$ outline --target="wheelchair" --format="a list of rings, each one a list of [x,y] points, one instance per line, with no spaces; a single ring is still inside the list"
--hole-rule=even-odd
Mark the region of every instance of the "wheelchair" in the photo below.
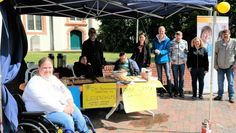
[[[20,94],[15,94],[13,95],[17,103],[18,107],[18,116],[19,124],[18,129],[19,127],[19,133],[62,133],[62,125],[55,123],[53,123],[45,117],[45,112],[34,112],[36,111],[31,112],[27,112],[25,106],[23,99],[22,99]],[[21,84],[19,87],[20,90],[24,91],[26,84],[29,80],[32,77],[37,73],[38,67],[37,65],[32,65],[26,70],[25,75],[25,83]],[[83,116],[84,118],[88,127],[94,133],[96,133],[95,129],[93,125],[88,116],[84,115]]]
[[[62,125],[55,123],[53,123],[45,117],[44,118],[45,112],[38,111],[34,111],[28,112],[26,110],[25,105],[22,99],[20,94],[14,94],[13,96],[15,99],[17,103],[18,109],[18,118],[19,122],[18,129],[17,133],[61,133],[63,132],[62,127]],[[86,121],[86,123],[93,133],[96,133],[95,129],[88,116],[84,115],[83,115]],[[66,131],[68,131],[67,129]]]
[[[45,112],[35,112],[37,111],[30,112],[26,112],[26,109],[23,101],[20,94],[14,94],[13,96],[15,99],[17,103],[18,109],[18,117],[19,123],[18,128],[18,132],[23,133],[57,133],[59,128],[45,117],[44,118]]]

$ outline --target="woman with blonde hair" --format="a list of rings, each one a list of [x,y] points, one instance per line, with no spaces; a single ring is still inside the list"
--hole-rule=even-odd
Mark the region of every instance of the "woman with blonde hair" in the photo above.
[[[193,94],[192,99],[196,99],[197,97],[197,80],[199,83],[199,99],[203,99],[202,92],[203,94],[204,82],[204,77],[205,75],[208,71],[209,67],[208,54],[206,48],[204,48],[204,44],[202,40],[199,37],[195,37],[191,42],[191,47],[188,53],[187,58],[187,67],[189,70],[191,75],[192,81],[192,88]]]

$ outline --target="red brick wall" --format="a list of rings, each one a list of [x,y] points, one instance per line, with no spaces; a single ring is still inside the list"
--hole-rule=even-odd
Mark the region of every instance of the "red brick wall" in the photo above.
[[[184,76],[184,91],[191,92],[192,92],[191,81],[192,81],[191,78],[190,74],[186,66]],[[114,67],[113,65],[109,65],[105,66],[105,67],[103,71],[104,75],[108,75],[111,74],[112,71]],[[157,72],[156,68],[155,63],[152,63],[150,67],[152,68],[152,75],[156,77],[157,76]],[[163,71],[163,83],[165,86],[166,82],[166,78],[164,70]],[[172,70],[171,72],[171,77],[172,83],[174,82],[173,79]],[[236,83],[236,77],[235,79],[235,85]]]
[[[184,74],[184,91],[191,91],[191,77],[189,72],[186,66]],[[157,72],[155,63],[152,63],[150,67],[152,68],[152,72],[153,76],[157,76]],[[168,84],[166,82],[166,78],[165,73],[163,68],[163,84]],[[171,71],[171,79],[172,83],[174,83],[173,78],[172,69]]]

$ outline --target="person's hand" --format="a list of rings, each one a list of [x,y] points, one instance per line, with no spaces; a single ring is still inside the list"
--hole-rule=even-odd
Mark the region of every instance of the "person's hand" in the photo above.
[[[154,53],[158,54],[159,55],[160,54],[160,50],[156,49],[155,49]]]
[[[81,79],[85,79],[85,75],[82,75],[78,78]]]
[[[236,65],[233,66],[233,71],[236,72]]]
[[[66,105],[64,108],[63,112],[67,113],[68,115],[72,115],[73,111],[74,111],[74,107],[70,106],[71,105]]]
[[[190,72],[192,68],[188,68],[188,69]]]

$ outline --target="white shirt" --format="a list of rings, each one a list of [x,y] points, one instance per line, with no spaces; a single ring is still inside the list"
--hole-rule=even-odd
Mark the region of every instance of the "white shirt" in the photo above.
[[[73,100],[72,96],[70,92],[67,88],[58,78],[53,75],[52,76],[48,78],[44,78],[40,76],[36,75],[34,76],[33,76],[27,84],[22,97],[27,111],[44,111],[48,113],[53,112],[63,112],[64,108],[67,104],[67,100],[69,99]]]

